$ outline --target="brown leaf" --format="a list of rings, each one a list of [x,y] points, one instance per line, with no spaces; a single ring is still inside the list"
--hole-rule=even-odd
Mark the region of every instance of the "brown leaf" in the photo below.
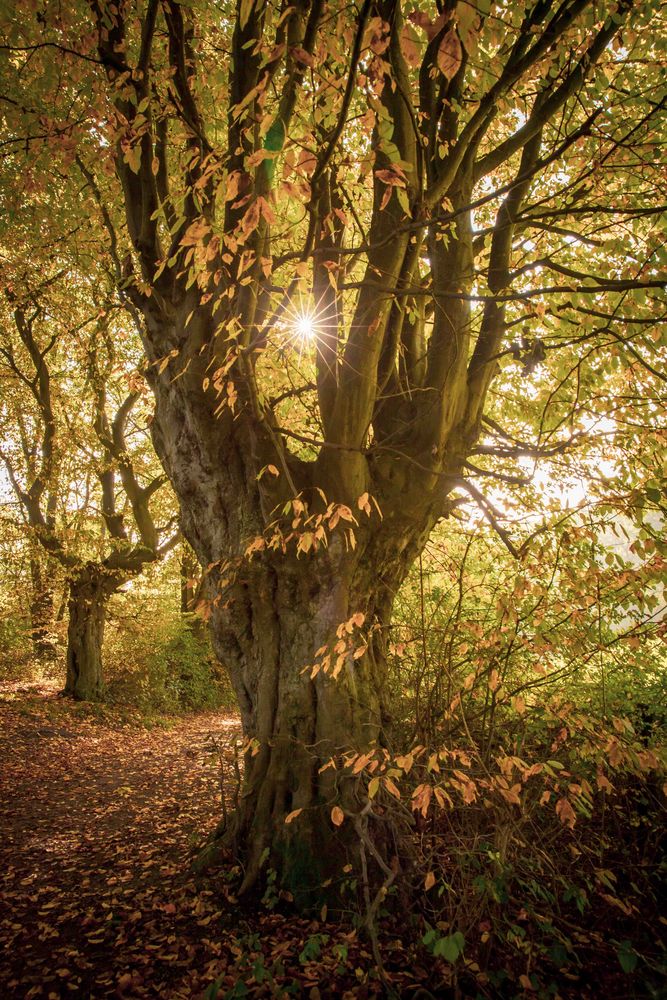
[[[461,65],[463,54],[462,46],[455,27],[451,26],[443,36],[438,49],[437,59],[437,63],[440,70],[445,77],[450,80],[455,76]]]
[[[571,804],[567,798],[560,798],[556,804],[556,812],[562,823],[572,829],[574,828],[576,821],[576,815]]]

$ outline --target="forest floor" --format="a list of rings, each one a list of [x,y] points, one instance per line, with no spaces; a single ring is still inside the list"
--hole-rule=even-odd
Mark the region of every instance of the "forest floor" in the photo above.
[[[233,771],[234,745],[241,732],[237,716],[212,712],[149,722],[126,710],[78,704],[58,697],[55,686],[6,684],[0,685],[0,999],[81,997],[86,999],[158,997],[173,1000],[210,997],[373,997],[381,995],[369,951],[353,930],[319,921],[301,920],[272,911],[272,898],[254,912],[239,908],[224,874],[196,880],[189,865],[194,846],[218,823],[221,811],[221,763]],[[426,970],[407,970],[396,940],[392,977],[400,994],[411,997],[415,978],[430,978]]]

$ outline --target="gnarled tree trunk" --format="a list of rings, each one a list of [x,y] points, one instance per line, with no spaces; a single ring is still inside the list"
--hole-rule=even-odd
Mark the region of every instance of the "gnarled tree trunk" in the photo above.
[[[361,751],[382,743],[384,718],[383,689],[384,637],[380,629],[388,609],[375,608],[376,595],[359,581],[359,569],[340,552],[340,539],[334,539],[328,552],[299,562],[287,556],[280,565],[270,564],[254,569],[249,591],[230,607],[231,614],[213,612],[213,636],[218,655],[231,666],[234,685],[239,697],[246,736],[254,742],[246,756],[245,782],[240,804],[227,837],[237,848],[244,847],[245,883],[251,886],[267,849],[270,865],[281,872],[283,882],[297,898],[309,898],[349,860],[348,830],[334,833],[330,818],[332,806],[342,803],[355,810],[350,791],[340,785],[339,771],[321,767],[350,749]],[[299,808],[302,812],[287,826],[284,817]],[[372,623],[370,639],[365,623]]]
[[[96,701],[101,699],[103,692],[103,674],[102,653],[107,603],[116,586],[98,568],[88,565],[75,574],[71,582],[68,609],[69,618],[66,660],[66,681],[64,693],[77,700]]]

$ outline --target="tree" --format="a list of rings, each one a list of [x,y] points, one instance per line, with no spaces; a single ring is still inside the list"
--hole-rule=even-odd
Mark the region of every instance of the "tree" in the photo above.
[[[25,135],[37,149],[74,145],[90,176],[87,196],[104,224],[120,287],[143,321],[143,339],[156,409],[152,430],[155,446],[179,499],[183,530],[208,576],[211,627],[217,654],[231,672],[248,741],[244,792],[226,837],[244,856],[246,890],[255,883],[267,850],[286,885],[301,893],[316,885],[351,844],[348,825],[331,825],[362,806],[330,761],[386,740],[384,696],[386,649],[395,595],[433,528],[464,495],[470,497],[516,551],[482,485],[489,474],[517,480],[516,459],[565,451],[586,438],[578,423],[582,410],[609,406],[608,380],[616,368],[663,387],[651,331],[661,318],[664,251],[657,224],[656,124],[664,102],[657,89],[662,6],[621,0],[606,12],[589,0],[539,1],[531,4],[425,3],[410,11],[395,0],[349,4],[179,3],[175,0],[112,4],[96,0],[80,7],[15,32],[8,43],[26,74],[40,72],[39,105],[46,108],[54,91],[44,67],[74,94],[67,117],[52,112],[36,132],[29,110],[12,110],[16,158]],[[502,426],[504,400],[527,412],[540,394],[522,440]],[[532,391],[546,360],[551,386]]]
[[[111,321],[104,310],[93,318],[99,320],[91,341],[79,345],[83,381],[62,353],[65,338],[69,353],[75,349],[74,334],[48,315],[61,303],[45,302],[45,291],[19,299],[10,286],[7,296],[16,336],[5,335],[0,351],[6,377],[14,382],[13,393],[5,392],[1,457],[14,492],[37,544],[51,560],[64,567],[69,583],[65,694],[81,700],[99,700],[103,691],[102,649],[107,601],[124,583],[167,552],[180,536],[156,527],[150,502],[165,483],[164,475],[150,475],[150,464],[142,460],[141,448],[127,443],[128,422],[142,395],[142,381],[137,375],[123,380],[125,392],[109,417],[109,395],[115,396],[118,389],[111,376],[117,360],[115,351],[104,350]],[[70,413],[72,394],[77,392],[83,405],[78,415]],[[44,585],[41,575],[42,591],[36,590],[32,603],[39,601]],[[100,371],[105,355],[107,372]],[[80,522],[78,531],[74,529],[73,518]],[[45,609],[43,597],[37,610]],[[75,326],[87,326],[89,320]]]

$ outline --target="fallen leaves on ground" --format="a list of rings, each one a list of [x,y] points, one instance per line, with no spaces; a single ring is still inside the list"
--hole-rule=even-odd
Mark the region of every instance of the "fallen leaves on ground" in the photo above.
[[[255,915],[239,908],[223,872],[207,879],[195,879],[189,864],[193,849],[221,818],[221,755],[228,774],[233,771],[233,747],[241,732],[236,715],[209,713],[162,721],[148,729],[139,716],[109,708],[77,704],[57,697],[54,688],[0,685],[0,996],[5,1000],[80,998],[160,998],[192,1000],[216,983],[219,996],[277,997],[282,996],[372,998],[381,994],[367,946],[351,928],[279,914],[260,907]],[[404,979],[402,949],[396,941],[395,985]]]

